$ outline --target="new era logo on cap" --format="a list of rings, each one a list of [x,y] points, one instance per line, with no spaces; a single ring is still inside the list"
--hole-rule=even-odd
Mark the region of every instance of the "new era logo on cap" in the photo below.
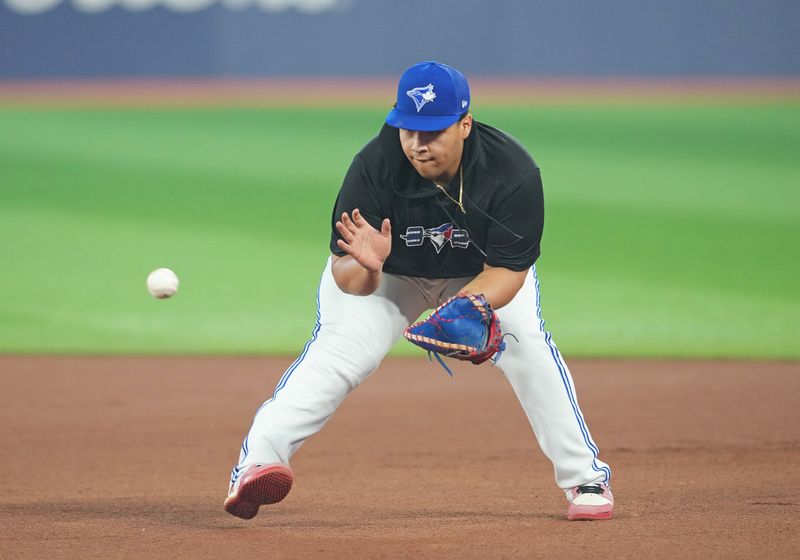
[[[416,64],[405,71],[399,81],[395,108],[387,115],[386,123],[393,127],[411,130],[430,131],[442,130],[454,124],[469,109],[470,99],[469,87],[465,77],[457,70],[444,64],[432,61],[427,61]]]

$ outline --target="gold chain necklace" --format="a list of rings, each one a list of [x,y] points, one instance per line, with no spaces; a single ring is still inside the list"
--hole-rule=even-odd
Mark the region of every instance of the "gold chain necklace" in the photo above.
[[[434,182],[435,186],[441,190],[449,199],[459,207],[463,214],[466,214],[463,204],[462,199],[463,201],[463,164],[459,168],[460,177],[459,196],[458,201],[450,195],[443,186],[438,183]]]

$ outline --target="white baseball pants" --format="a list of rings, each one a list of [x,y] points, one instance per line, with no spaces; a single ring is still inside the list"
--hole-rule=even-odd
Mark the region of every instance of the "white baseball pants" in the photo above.
[[[342,292],[335,283],[329,259],[319,286],[317,320],[311,339],[280,380],[273,395],[257,410],[252,426],[243,443],[238,464],[232,471],[232,483],[249,465],[279,462],[286,463],[307,438],[320,430],[349,393],[374,371],[406,326],[426,310],[436,307],[458,292],[472,278],[460,278],[435,280],[384,274],[380,288],[371,296],[353,296]],[[518,340],[507,339],[507,347],[497,363],[512,386],[532,426],[540,447],[553,464],[557,485],[563,489],[594,482],[610,482],[610,468],[598,459],[598,449],[591,437],[578,404],[571,375],[541,318],[538,280],[533,266],[520,290],[510,303],[497,311],[504,332],[513,333]]]

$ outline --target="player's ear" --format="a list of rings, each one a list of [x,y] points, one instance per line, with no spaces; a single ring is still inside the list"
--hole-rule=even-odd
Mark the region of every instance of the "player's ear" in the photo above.
[[[466,139],[470,134],[472,128],[473,120],[471,113],[469,113],[459,122],[459,126],[462,139]]]

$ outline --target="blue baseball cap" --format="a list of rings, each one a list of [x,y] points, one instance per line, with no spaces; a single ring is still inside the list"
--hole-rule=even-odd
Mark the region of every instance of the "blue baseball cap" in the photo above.
[[[390,126],[409,130],[434,131],[445,129],[457,122],[461,115],[469,110],[470,102],[470,94],[467,80],[460,72],[449,66],[432,61],[425,61],[414,65],[407,69],[400,78],[398,88],[396,106],[387,114],[386,123]]]

